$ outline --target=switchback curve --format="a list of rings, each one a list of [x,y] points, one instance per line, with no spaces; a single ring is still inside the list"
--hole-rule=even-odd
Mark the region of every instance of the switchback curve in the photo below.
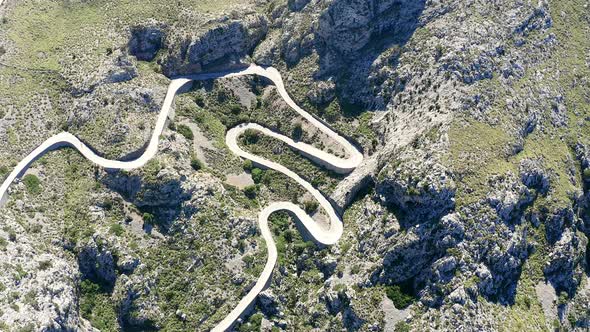
[[[109,160],[99,156],[72,134],[65,132],[52,136],[25,157],[8,176],[0,187],[0,200],[7,196],[10,185],[25,172],[32,162],[50,150],[68,145],[79,151],[85,158],[102,167],[110,169],[135,169],[143,166],[157,153],[159,138],[164,129],[174,98],[180,88],[191,81],[254,75],[262,76],[272,81],[280,95],[290,107],[309,122],[342,146],[346,151],[347,158],[341,158],[325,152],[303,142],[299,142],[254,123],[241,124],[227,131],[226,144],[232,152],[243,158],[251,160],[257,164],[283,173],[305,188],[317,200],[330,219],[329,229],[323,229],[304,211],[298,206],[290,202],[273,202],[259,213],[258,223],[267,247],[268,257],[263,271],[255,285],[230,313],[212,331],[224,331],[230,329],[235,322],[253,303],[257,296],[267,285],[277,260],[277,249],[268,225],[268,218],[274,212],[284,210],[294,214],[317,242],[328,245],[336,243],[343,233],[343,225],[340,217],[328,200],[313,186],[287,167],[248,152],[239,147],[238,138],[244,131],[251,129],[280,140],[309,158],[327,168],[339,173],[348,173],[355,169],[363,160],[363,154],[349,142],[326,125],[302,109],[291,99],[286,90],[280,74],[275,68],[252,65],[248,67],[232,71],[192,75],[173,79],[170,84],[156,123],[151,139],[143,154],[137,159],[130,161]]]

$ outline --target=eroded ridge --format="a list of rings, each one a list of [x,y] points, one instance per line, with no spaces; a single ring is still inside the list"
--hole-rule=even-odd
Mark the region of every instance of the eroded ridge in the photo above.
[[[232,153],[265,167],[283,173],[305,188],[319,203],[329,217],[330,225],[328,229],[322,228],[304,211],[298,206],[290,202],[273,202],[260,212],[258,220],[259,226],[268,251],[268,258],[263,271],[255,285],[230,313],[212,331],[224,331],[230,329],[235,322],[253,303],[258,295],[267,285],[277,260],[277,249],[268,225],[268,217],[275,211],[288,211],[295,214],[313,238],[321,244],[332,245],[339,240],[343,232],[342,220],[328,200],[314,187],[294,172],[284,166],[241,149],[238,144],[238,138],[246,129],[253,129],[284,142],[318,164],[339,173],[348,173],[355,169],[363,160],[363,154],[348,141],[319,120],[299,107],[290,97],[287,92],[280,74],[275,68],[252,65],[247,68],[226,72],[199,74],[173,79],[170,84],[149,143],[144,152],[139,158],[131,161],[108,160],[99,156],[72,134],[65,132],[52,136],[25,157],[8,176],[0,188],[0,200],[7,196],[10,185],[25,172],[32,162],[51,150],[66,146],[72,147],[77,150],[87,159],[103,168],[128,170],[141,167],[154,157],[158,149],[159,138],[163,131],[175,96],[180,88],[191,81],[235,77],[247,75],[259,75],[271,80],[276,87],[278,92],[288,105],[309,122],[342,146],[346,151],[347,158],[342,158],[325,152],[303,142],[297,142],[290,138],[254,123],[242,124],[230,129],[226,134],[226,143]]]

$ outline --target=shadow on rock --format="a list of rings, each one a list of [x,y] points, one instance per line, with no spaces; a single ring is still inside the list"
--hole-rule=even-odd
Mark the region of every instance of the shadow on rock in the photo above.
[[[415,1],[398,0],[378,1],[337,0],[332,2],[328,8],[320,17],[317,31],[315,31],[315,42],[320,56],[318,76],[326,76],[335,75],[337,95],[342,105],[350,105],[345,113],[356,113],[352,105],[375,106],[380,105],[367,105],[368,97],[373,97],[375,91],[369,91],[370,87],[379,86],[386,77],[379,77],[377,68],[382,60],[396,66],[401,48],[405,45],[419,26],[419,19],[425,5],[425,0]],[[378,103],[384,106],[388,102],[384,100]],[[402,83],[399,88],[404,88]]]

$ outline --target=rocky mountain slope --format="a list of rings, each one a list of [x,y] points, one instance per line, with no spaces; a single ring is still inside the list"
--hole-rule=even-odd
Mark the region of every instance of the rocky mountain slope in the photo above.
[[[130,1],[68,1],[6,0],[0,7],[0,142],[0,177],[9,172],[19,159],[52,134],[68,129],[109,158],[129,159],[139,154],[149,136],[170,77],[255,63],[279,68],[287,88],[297,103],[355,142],[365,153],[365,163],[346,178],[317,167],[277,141],[258,137],[245,137],[247,148],[291,167],[325,193],[343,214],[345,233],[338,245],[324,248],[308,240],[288,214],[276,214],[271,225],[280,251],[270,288],[260,295],[256,307],[236,326],[236,330],[465,331],[584,330],[590,328],[589,280],[590,184],[590,4],[587,0],[493,1],[324,0],[194,1],[167,2],[151,0],[139,5]],[[249,120],[332,151],[334,143],[311,130],[287,108],[267,82],[253,77],[197,83],[176,99],[174,118],[163,135],[158,157],[141,171],[117,172],[98,169],[70,150],[55,151],[39,160],[16,187],[0,213],[0,330],[97,330],[208,330],[224,317],[251,286],[265,264],[265,249],[254,222],[260,207],[275,199],[288,199],[314,210],[303,191],[279,173],[257,169],[233,156],[223,144],[225,130]]]

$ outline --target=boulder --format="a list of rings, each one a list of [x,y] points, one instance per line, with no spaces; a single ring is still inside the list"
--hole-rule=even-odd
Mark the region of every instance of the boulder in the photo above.
[[[529,188],[533,188],[539,190],[540,193],[545,194],[547,193],[550,187],[550,179],[549,175],[545,169],[544,169],[540,160],[527,159],[523,159],[520,164],[520,175],[522,183]]]
[[[563,233],[560,239],[555,244],[549,256],[548,262],[544,269],[544,274],[547,279],[554,287],[558,292],[562,291],[566,291],[569,295],[573,295],[583,278],[586,265],[586,247],[588,243],[588,239],[581,233],[576,233],[567,228]]]
[[[332,101],[335,97],[336,88],[335,83],[331,80],[327,80],[325,81],[321,81],[315,82],[311,88],[307,93],[307,97],[312,104],[319,105],[324,105]]]
[[[509,172],[506,175],[494,176],[489,179],[490,191],[487,196],[487,200],[491,206],[495,209],[501,219],[505,222],[512,222],[516,218],[520,217],[523,209],[525,206],[533,201],[534,197],[533,193],[524,185],[518,180],[514,174]],[[534,180],[527,178],[528,182]]]
[[[110,287],[114,286],[117,277],[115,270],[116,264],[112,252],[103,244],[105,240],[98,237],[89,239],[85,242],[79,244],[77,249],[78,255],[78,264],[83,278],[92,280],[94,282]]]
[[[273,294],[272,290],[268,289],[259,293],[257,298],[257,302],[262,312],[266,315],[270,317],[275,316],[279,313],[278,302],[275,295]]]

